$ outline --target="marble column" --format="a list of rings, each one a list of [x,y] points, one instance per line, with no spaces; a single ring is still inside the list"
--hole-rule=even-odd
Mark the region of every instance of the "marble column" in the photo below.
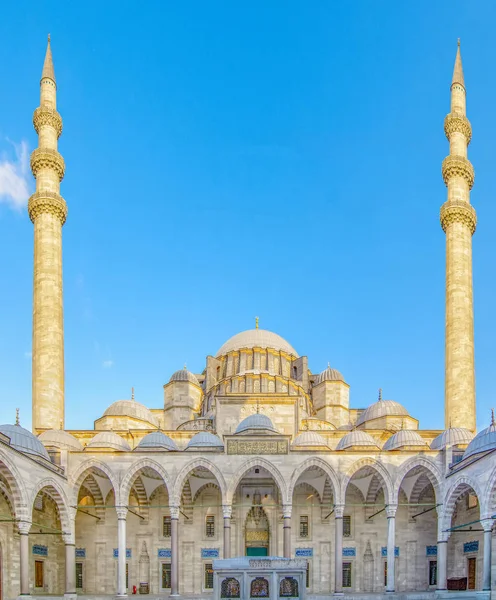
[[[68,527],[68,531],[63,534],[63,539],[65,546],[65,589],[64,598],[67,600],[74,600],[77,598],[76,591],[75,555],[75,526],[76,510],[72,508],[68,508],[68,518],[69,522]]]
[[[224,526],[223,533],[223,558],[225,559],[231,557],[231,527],[232,505],[222,505]]]
[[[20,538],[20,595],[25,596],[30,595],[29,582],[29,533],[31,526],[31,522],[23,521],[18,523],[18,527]]]
[[[126,522],[128,509],[125,506],[116,508],[118,523],[118,572],[117,593],[117,597],[127,597],[126,578]]]
[[[449,532],[444,531],[444,514],[442,511],[442,507],[438,507],[438,513],[437,558],[437,590],[442,591],[447,590],[447,549],[449,536]]]
[[[386,513],[388,526],[387,549],[387,578],[386,593],[394,593],[395,589],[395,517],[397,509],[397,504],[391,504],[386,507]]]
[[[178,586],[179,578],[179,549],[178,534],[179,512],[179,506],[170,506],[171,526],[171,597],[175,597],[179,596]]]
[[[481,522],[484,532],[483,545],[484,543],[483,556],[483,566],[482,591],[491,591],[491,557],[492,535],[493,520],[490,518]]]
[[[284,505],[283,508],[283,554],[284,558],[291,558],[291,523],[292,505]]]
[[[335,505],[334,509],[335,521],[335,588],[334,595],[343,595],[343,579],[342,575],[343,563],[342,559],[343,547],[343,525],[344,505]]]

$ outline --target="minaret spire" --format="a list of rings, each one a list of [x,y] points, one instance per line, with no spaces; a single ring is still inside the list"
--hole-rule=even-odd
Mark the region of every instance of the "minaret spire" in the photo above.
[[[36,181],[36,192],[29,198],[28,211],[34,227],[33,333],[32,352],[32,382],[33,430],[37,433],[46,429],[64,428],[64,344],[62,278],[62,226],[65,222],[67,214],[66,202],[60,194],[60,184],[65,172],[64,160],[58,151],[58,140],[62,131],[62,120],[56,109],[56,84],[49,36],[40,85],[40,105],[34,112],[33,123],[39,139],[38,146],[31,155],[31,168]]]
[[[467,151],[472,135],[471,125],[466,116],[466,94],[459,41],[458,44],[451,89],[451,112],[446,116],[444,127],[450,146],[449,156],[442,163],[442,173],[447,189],[447,200],[441,208],[441,224],[446,236],[446,309],[445,332],[445,427],[465,427],[472,431],[476,430],[475,415],[475,387],[473,307],[472,266],[472,236],[475,231],[477,222],[475,210],[470,203],[470,191],[474,182],[474,169],[467,157]]]

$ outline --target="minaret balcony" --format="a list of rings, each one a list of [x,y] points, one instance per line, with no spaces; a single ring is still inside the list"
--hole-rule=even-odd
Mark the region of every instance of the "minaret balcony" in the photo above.
[[[449,180],[454,177],[461,177],[466,180],[470,190],[473,186],[475,177],[474,169],[469,160],[462,156],[454,155],[449,155],[443,160],[442,167],[442,174],[445,184],[448,185]]]
[[[467,141],[467,146],[469,145],[471,140],[472,134],[472,130],[470,122],[464,115],[454,112],[456,113],[449,113],[445,118],[444,125],[444,129],[446,136],[449,142],[451,133],[458,132],[464,135]]]
[[[41,190],[41,191],[36,192],[29,198],[28,205],[28,213],[31,220],[34,223],[37,217],[41,214],[51,214],[60,220],[61,226],[65,223],[68,211],[66,202],[62,196],[54,192]]]
[[[31,169],[35,178],[42,168],[49,168],[56,172],[61,182],[65,172],[65,163],[63,157],[56,150],[45,148],[36,148],[31,155]]]
[[[39,135],[42,126],[50,126],[55,130],[57,134],[57,138],[59,138],[62,132],[62,119],[59,113],[54,109],[45,106],[43,107],[39,107],[34,111],[33,120],[34,128]]]
[[[461,223],[467,226],[471,232],[472,236],[475,231],[477,223],[476,211],[469,203],[459,200],[451,200],[444,203],[441,208],[440,215],[441,224],[444,232],[446,232],[449,226],[455,223]]]

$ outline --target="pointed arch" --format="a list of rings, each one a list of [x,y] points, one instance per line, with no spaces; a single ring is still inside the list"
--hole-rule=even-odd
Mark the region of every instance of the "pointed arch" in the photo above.
[[[106,512],[104,505],[105,503],[100,485],[93,474],[89,473],[86,477],[83,482],[79,488],[78,492],[77,505],[81,504],[80,503],[79,498],[81,490],[84,488],[93,498],[95,506],[95,514],[99,517],[101,521],[105,521]]]
[[[208,489],[215,489],[220,492],[220,489],[218,484],[213,482],[208,482],[203,485],[199,488],[197,490],[192,500],[193,505],[196,502],[200,495]]]
[[[119,493],[119,485],[117,477],[108,464],[96,458],[91,458],[81,463],[74,473],[72,475],[70,479],[71,492],[72,496],[71,502],[77,504],[77,500],[79,493],[79,489],[86,478],[92,471],[99,471],[102,475],[107,477],[109,480],[117,502]]]
[[[198,457],[185,465],[178,474],[175,480],[173,487],[172,500],[171,504],[179,506],[182,493],[182,489],[186,479],[193,470],[198,467],[204,467],[213,474],[217,481],[221,490],[222,502],[224,505],[227,491],[226,483],[222,473],[218,467],[208,459],[202,457]]]
[[[350,465],[345,474],[342,481],[340,500],[343,505],[345,501],[347,487],[353,476],[363,468],[368,466],[374,470],[382,480],[385,491],[385,500],[386,504],[390,504],[395,503],[392,480],[391,476],[385,465],[371,457],[363,457]]]
[[[437,465],[433,461],[426,457],[422,456],[413,456],[404,462],[397,473],[394,483],[393,492],[393,497],[398,499],[399,490],[404,479],[410,471],[417,467],[422,467],[423,471],[430,481],[434,489],[436,502],[441,501],[441,492],[443,477]]]
[[[496,510],[496,466],[495,466],[490,476],[486,486],[484,496],[485,502],[484,513],[495,514]]]
[[[28,494],[22,477],[16,466],[4,450],[0,447],[0,474],[7,483],[11,493],[14,513],[17,519],[30,519],[28,506],[29,502]]]
[[[340,486],[338,476],[330,464],[320,457],[311,457],[301,463],[294,471],[291,477],[288,489],[288,495],[287,502],[291,504],[294,490],[297,482],[301,475],[310,468],[317,467],[321,469],[327,477],[332,489],[333,498],[336,504],[336,499],[339,495]]]
[[[451,524],[451,520],[455,506],[460,496],[466,492],[471,488],[477,496],[479,504],[480,514],[482,515],[484,507],[484,500],[483,491],[484,491],[476,480],[466,475],[461,475],[452,481],[444,496],[443,517],[443,523],[444,529],[448,529]]]
[[[122,504],[127,505],[130,492],[134,482],[139,476],[141,471],[145,469],[151,469],[159,476],[168,491],[169,491],[171,487],[170,477],[164,468],[155,460],[145,457],[132,464],[124,476],[120,488],[120,498]]]
[[[31,491],[29,507],[30,507],[30,515],[32,513],[37,495],[42,491],[49,495],[54,501],[57,506],[62,529],[65,534],[70,534],[74,524],[70,514],[75,512],[75,510],[70,508],[66,493],[61,484],[52,477],[47,477],[37,482]]]
[[[283,503],[289,504],[292,502],[288,502],[287,487],[284,479],[277,467],[267,460],[261,457],[255,457],[248,460],[237,469],[237,472],[231,480],[227,491],[226,500],[226,504],[232,505],[233,497],[240,482],[245,476],[247,472],[254,468],[261,467],[269,472],[277,484]]]

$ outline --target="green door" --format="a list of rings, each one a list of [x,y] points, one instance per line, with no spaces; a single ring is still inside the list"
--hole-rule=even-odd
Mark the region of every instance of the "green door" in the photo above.
[[[268,554],[267,550],[268,551],[267,547],[247,547],[246,550],[246,555],[249,556],[267,556]]]

